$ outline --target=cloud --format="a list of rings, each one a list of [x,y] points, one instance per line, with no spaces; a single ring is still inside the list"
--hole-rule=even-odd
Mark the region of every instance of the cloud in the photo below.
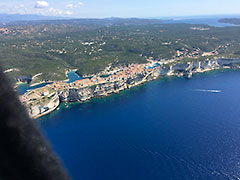
[[[66,7],[70,9],[74,8],[74,5],[72,4],[68,4]]]
[[[74,14],[70,11],[67,11],[63,14],[67,15],[71,15]]]
[[[80,2],[76,5],[79,7],[84,5],[84,4]]]
[[[60,9],[59,9],[52,8],[48,9],[48,14],[53,15],[57,15],[55,16],[60,15],[64,15],[68,16],[73,14],[73,12],[69,11],[64,11]]]
[[[34,7],[40,9],[42,9],[48,7],[48,2],[44,1],[37,1]]]
[[[68,4],[66,7],[70,9],[77,8],[78,8],[84,5],[84,4],[80,2],[76,4]]]
[[[51,8],[50,7],[49,11],[51,14],[56,15],[62,15],[63,13],[63,11],[59,9]]]

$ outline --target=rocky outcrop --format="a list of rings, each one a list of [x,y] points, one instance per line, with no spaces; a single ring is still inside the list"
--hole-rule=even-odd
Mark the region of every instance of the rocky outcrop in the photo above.
[[[172,75],[178,76],[182,76],[191,77],[193,74],[203,72],[209,71],[217,69],[233,68],[240,68],[240,60],[238,59],[217,59],[219,60],[214,60],[196,61],[184,63],[178,63],[174,65],[168,66],[170,67],[161,67],[157,69],[155,69],[152,73],[153,76],[158,76],[156,75],[163,76],[174,76]]]
[[[67,89],[61,92],[57,92],[60,98],[60,101],[65,102],[82,102],[90,99],[94,97],[105,96],[109,94],[116,93],[122,90],[136,86],[151,80],[153,80],[161,76],[184,76],[190,78],[193,74],[203,72],[210,71],[215,69],[232,68],[240,68],[240,60],[236,59],[220,59],[216,60],[211,60],[187,62],[183,63],[180,62],[172,65],[159,67],[155,68],[152,72],[141,74],[137,74],[126,79],[120,79],[113,81],[95,85],[94,87],[86,87],[78,89]]]

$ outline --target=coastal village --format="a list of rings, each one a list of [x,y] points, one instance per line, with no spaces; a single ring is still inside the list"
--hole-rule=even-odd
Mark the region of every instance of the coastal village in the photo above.
[[[27,92],[20,96],[20,100],[27,108],[31,117],[33,118],[37,118],[55,110],[63,100],[61,99],[60,94],[67,91],[84,89],[86,91],[78,92],[78,95],[82,96],[81,100],[77,101],[82,102],[88,100],[95,96],[89,95],[89,91],[96,92],[101,90],[101,86],[108,84],[115,85],[120,83],[122,86],[116,90],[98,94],[96,96],[104,96],[110,93],[118,92],[121,90],[132,87],[126,82],[130,79],[137,79],[139,75],[142,79],[137,83],[135,82],[133,86],[141,84],[147,81],[148,75],[152,74],[155,70],[165,66],[168,66],[179,63],[195,61],[209,60],[210,59],[219,58],[219,52],[232,44],[228,43],[226,45],[222,45],[209,52],[205,52],[197,47],[191,47],[191,51],[187,45],[185,45],[175,51],[173,56],[168,59],[158,59],[154,57],[148,57],[141,54],[138,55],[147,59],[146,63],[139,64],[135,63],[122,66],[113,66],[111,62],[105,69],[99,73],[93,74],[86,74],[73,81],[66,80],[64,81],[49,81],[45,86],[27,91]],[[100,43],[92,41],[79,41],[84,47],[85,51],[82,51],[90,55],[103,51],[102,46],[106,45],[105,40]],[[32,77],[21,77],[17,78],[17,81],[22,82],[27,82],[28,84],[37,77],[44,74],[40,72]],[[46,51],[49,53],[68,54],[67,50],[63,48],[64,49],[50,49]],[[177,44],[183,40],[178,38],[175,42],[171,41],[167,41],[162,43],[163,46],[167,46],[173,43]],[[191,27],[191,30],[198,31],[208,31],[208,28]],[[3,34],[11,33],[15,31],[11,31],[6,28],[1,28],[0,31]],[[4,71],[6,73],[20,70],[11,68]],[[69,42],[74,43],[74,41],[66,37],[66,41]],[[36,42],[36,45],[41,47],[45,44]],[[91,52],[86,51],[87,47],[91,47]],[[45,32],[47,27],[44,27],[41,32]],[[67,74],[73,70],[68,69],[66,73]],[[98,44],[95,49],[92,46],[96,44]],[[117,57],[113,62],[118,62]],[[173,75],[170,69],[169,75]],[[25,49],[26,45],[21,48]],[[215,37],[211,37],[212,39],[216,39]],[[50,40],[46,41],[50,43]],[[77,49],[73,50],[77,52]]]
[[[73,82],[68,82],[68,80],[62,81],[55,81],[47,84],[46,86],[27,91],[27,92],[19,97],[21,101],[27,108],[31,117],[36,118],[42,116],[51,112],[57,108],[61,102],[61,100],[58,95],[59,93],[67,90],[76,89],[80,89],[89,88],[93,90],[100,90],[99,86],[108,83],[114,83],[127,81],[128,79],[135,78],[139,75],[146,77],[150,74],[156,69],[167,65],[174,64],[185,61],[187,57],[192,60],[201,58],[205,59],[212,58],[214,55],[216,59],[216,57],[219,53],[218,54],[219,49],[223,48],[229,45],[224,46],[220,46],[214,50],[210,52],[202,52],[199,47],[191,51],[186,48],[177,49],[176,54],[173,58],[169,59],[156,59],[153,57],[147,57],[147,63],[143,64],[131,64],[127,66],[121,67],[112,67],[111,64],[103,71],[97,74],[88,75],[81,77]],[[82,101],[88,100],[92,98],[83,98]],[[124,87],[119,89],[120,90],[126,89],[128,87]],[[140,84],[146,82],[143,79]],[[70,70],[66,71],[69,72]],[[21,79],[18,80],[21,81]]]
[[[27,92],[20,97],[21,102],[29,109],[29,114],[33,117],[38,117],[48,113],[51,109],[51,111],[57,108],[60,103],[60,101],[57,97],[58,92],[71,89],[77,89],[89,87],[93,89],[97,89],[99,84],[109,83],[113,83],[121,80],[125,80],[129,78],[133,77],[139,74],[146,74],[152,71],[160,65],[159,61],[149,59],[147,64],[133,64],[121,69],[116,68],[108,73],[100,76],[94,76],[87,78],[83,78],[70,83],[66,81],[57,81],[40,88],[34,89]],[[165,61],[161,63],[166,63]]]

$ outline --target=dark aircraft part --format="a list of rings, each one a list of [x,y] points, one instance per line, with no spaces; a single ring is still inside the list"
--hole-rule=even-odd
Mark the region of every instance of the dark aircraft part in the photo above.
[[[17,94],[9,84],[9,82],[0,69],[0,179],[3,180],[65,180],[69,179],[68,175],[62,167],[59,160],[56,157],[49,146],[46,142],[41,134],[35,126],[33,122],[29,117],[24,106],[20,102]]]

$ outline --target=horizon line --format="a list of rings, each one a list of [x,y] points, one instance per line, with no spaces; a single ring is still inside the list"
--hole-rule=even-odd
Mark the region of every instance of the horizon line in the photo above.
[[[97,17],[78,17],[60,16],[52,16],[48,15],[34,14],[29,14],[11,13],[0,13],[0,15],[14,15],[29,16],[27,15],[38,16],[47,17],[61,19],[59,18],[68,19],[108,19],[112,18],[121,19],[165,19],[182,18],[200,18],[204,17],[213,18],[215,17],[216,18],[220,16],[238,16],[240,17],[240,13],[238,14],[213,14],[191,15],[185,15],[167,16],[161,16],[143,17],[130,16],[128,17],[115,16]],[[224,17],[220,17],[222,18]]]

